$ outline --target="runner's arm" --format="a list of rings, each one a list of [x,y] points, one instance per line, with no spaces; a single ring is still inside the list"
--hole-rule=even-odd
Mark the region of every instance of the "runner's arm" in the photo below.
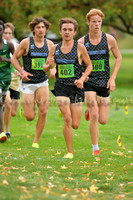
[[[53,68],[54,67],[55,67],[54,53],[55,51],[56,45],[53,45],[50,50],[49,53],[49,54],[45,63],[43,67],[43,71],[46,72]]]
[[[20,57],[24,56],[25,55],[26,55],[28,47],[29,47],[29,38],[27,38],[21,41],[21,42],[14,53],[11,59],[11,62],[15,69],[22,75],[22,79],[25,81],[29,81],[30,80],[28,76],[34,76],[28,72],[27,72],[24,70],[23,69],[20,65],[19,61],[18,61]]]
[[[119,50],[117,43],[114,37],[110,35],[107,35],[108,44],[109,48],[112,52],[113,56],[114,56],[115,60],[113,71],[111,76],[107,84],[107,89],[108,87],[110,91],[113,91],[115,88],[115,82],[116,76],[120,67],[121,62],[122,58],[122,57]]]

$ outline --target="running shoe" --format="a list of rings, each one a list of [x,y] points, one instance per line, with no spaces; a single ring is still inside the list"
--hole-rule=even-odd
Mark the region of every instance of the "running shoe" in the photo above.
[[[12,137],[10,136],[10,132],[5,132],[5,134],[7,137],[8,138]]]
[[[86,121],[89,121],[89,111],[87,107],[87,110],[85,112],[85,117]]]
[[[100,155],[100,150],[95,150],[97,151],[93,151],[93,155]]]
[[[7,139],[7,137],[5,133],[3,131],[0,135],[0,142],[2,143],[6,141]]]
[[[37,143],[32,143],[32,147],[35,148],[39,148],[39,144]]]
[[[72,159],[73,157],[73,153],[68,153],[63,157],[66,158]]]

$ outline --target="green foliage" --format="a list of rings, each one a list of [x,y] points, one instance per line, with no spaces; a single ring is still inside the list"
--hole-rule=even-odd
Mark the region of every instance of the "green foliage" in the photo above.
[[[93,1],[89,0],[32,0],[34,1],[26,0],[7,0],[9,1],[4,0],[0,0],[0,18],[4,20],[5,22],[10,21],[15,25],[16,29],[16,34],[17,38],[21,38],[27,31],[29,33],[28,24],[34,16],[41,16],[45,18],[50,21],[52,25],[51,30],[59,36],[59,29],[58,27],[59,19],[63,17],[71,17],[75,18],[78,22],[79,26],[77,37],[78,38],[84,35],[88,30],[86,23],[86,19],[85,17],[88,11],[92,8],[98,8],[102,10],[105,14],[105,19],[102,23],[108,26],[113,26],[123,32],[127,32],[129,34],[133,34],[133,0],[110,0],[112,1],[104,0],[98,0]]]

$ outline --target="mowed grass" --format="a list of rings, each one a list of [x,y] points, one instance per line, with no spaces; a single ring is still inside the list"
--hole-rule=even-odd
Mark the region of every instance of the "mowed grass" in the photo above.
[[[11,119],[11,124],[10,128],[11,132],[11,138],[4,143],[0,143],[0,200],[22,200],[26,199],[33,200],[40,200],[44,199],[51,200],[82,200],[80,199],[87,200],[101,199],[99,200],[117,199],[128,200],[133,199],[133,141],[133,128],[132,124],[133,120],[133,77],[132,68],[133,58],[132,54],[123,54],[122,63],[116,79],[116,90],[110,93],[110,110],[108,122],[105,126],[99,124],[99,144],[101,151],[100,156],[92,156],[92,150],[90,137],[88,129],[89,123],[84,119],[85,103],[83,106],[83,113],[79,129],[77,130],[73,130],[73,145],[74,159],[70,160],[63,159],[63,157],[67,150],[62,131],[63,127],[63,118],[58,116],[58,108],[54,97],[50,92],[50,106],[48,110],[47,123],[39,142],[40,146],[40,149],[34,149],[31,147],[35,132],[37,119],[37,115],[34,121],[28,122],[18,113],[17,117]],[[118,147],[117,139],[120,134],[122,146]],[[54,80],[49,80],[51,90],[53,88]],[[128,106],[128,114],[125,114],[125,106]],[[111,71],[113,64],[113,59],[111,55]]]
[[[67,151],[62,131],[63,127],[63,118],[58,116],[58,108],[55,106],[50,106],[48,110],[47,123],[39,142],[40,146],[40,149],[35,149],[31,147],[32,142],[35,134],[35,125],[37,120],[37,116],[33,122],[27,122],[24,118],[19,115],[11,120],[11,138],[4,143],[0,143],[0,200],[17,200],[30,199],[34,200],[39,199],[58,200],[62,199],[73,200],[78,200],[82,199],[86,200],[95,199],[132,199],[133,195],[133,161],[132,154],[133,150],[132,139],[132,134],[133,108],[129,107],[129,111],[127,115],[125,113],[125,107],[117,108],[111,106],[108,122],[106,126],[99,125],[100,134],[99,139],[99,144],[101,151],[100,156],[92,156],[92,150],[90,138],[88,130],[88,123],[84,118],[85,107],[83,105],[83,113],[81,123],[78,130],[73,130],[73,145],[74,159],[68,160],[62,158]],[[118,147],[117,139],[120,134],[122,146]]]

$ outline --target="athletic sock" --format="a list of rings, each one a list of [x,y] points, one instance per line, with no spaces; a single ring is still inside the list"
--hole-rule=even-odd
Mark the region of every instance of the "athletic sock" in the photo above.
[[[94,145],[92,144],[93,151],[95,151],[99,150],[99,148],[98,144]]]

